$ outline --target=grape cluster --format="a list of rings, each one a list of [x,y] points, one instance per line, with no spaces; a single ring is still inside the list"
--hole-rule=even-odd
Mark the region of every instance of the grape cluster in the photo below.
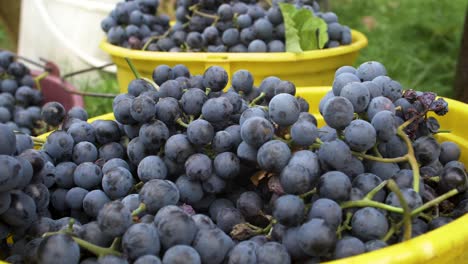
[[[58,126],[63,120],[66,114],[63,106],[54,102],[43,104],[43,95],[36,85],[36,80],[31,74],[30,69],[22,63],[17,61],[14,53],[7,51],[0,51],[0,123],[6,125],[16,132],[21,133],[26,135],[17,135],[23,143],[29,140],[28,135],[36,135],[44,133],[52,127]],[[75,107],[69,111],[71,116],[82,116],[88,114],[80,107]],[[50,124],[49,128],[46,124]]]
[[[233,74],[230,87],[226,90],[229,77],[223,68],[213,65],[201,75],[192,75],[184,65],[155,67],[152,79],[136,78],[128,85],[128,93],[117,96],[112,103],[115,120],[96,120],[90,123],[78,118],[66,116],[60,130],[51,133],[40,150],[31,149],[32,145],[16,150],[19,144],[10,128],[0,124],[1,201],[0,222],[2,240],[10,235],[15,244],[2,244],[2,252],[7,252],[9,262],[51,263],[65,258],[70,263],[228,263],[312,263],[344,258],[375,250],[419,235],[446,224],[468,212],[467,177],[465,165],[459,161],[461,148],[452,142],[438,143],[431,135],[437,131],[427,129],[429,111],[443,115],[448,109],[445,101],[427,93],[403,91],[398,83],[387,77],[383,64],[368,61],[357,68],[343,67],[337,71],[333,89],[322,100],[319,108],[327,125],[319,127],[305,100],[297,96],[294,84],[273,76],[264,79],[258,87],[253,86],[254,78],[248,71],[240,70]]]
[[[177,52],[187,51],[196,52],[200,51],[207,52],[285,52],[285,26],[282,13],[278,4],[285,1],[275,1],[270,8],[254,1],[232,1],[218,0],[214,1],[178,0],[176,10],[176,23],[167,31],[158,35],[147,41],[137,42],[142,45],[131,45],[122,43],[111,38],[109,31],[108,36],[110,43],[139,50],[144,46],[145,50],[154,51]],[[294,5],[298,8],[305,8],[327,23],[329,39],[326,48],[337,47],[341,45],[347,45],[351,43],[351,32],[349,27],[340,24],[335,13],[331,12],[322,13],[317,3],[313,1],[295,0]],[[107,25],[110,18],[103,20],[103,25]],[[131,1],[120,5],[132,6]],[[131,36],[122,29],[121,32]],[[107,27],[103,26],[105,32]]]
[[[152,37],[162,35],[168,30],[170,20],[168,16],[163,14],[157,14],[159,4],[159,0],[130,0],[132,1],[119,2],[109,15],[101,21],[101,28],[107,35],[107,40],[112,44],[131,49],[141,49],[146,42]]]

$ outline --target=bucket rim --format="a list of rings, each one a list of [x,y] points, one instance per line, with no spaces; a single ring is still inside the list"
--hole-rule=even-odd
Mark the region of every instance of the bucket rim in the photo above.
[[[133,50],[114,45],[109,43],[105,37],[101,42],[100,48],[115,58],[119,58],[127,57],[134,60],[148,61],[187,62],[217,62],[221,61],[236,62],[287,62],[313,60],[340,56],[357,52],[368,45],[368,39],[364,34],[356,30],[352,30],[352,44],[327,49],[306,51],[301,53],[286,52],[276,53],[271,52],[255,53],[231,53],[225,52],[221,53],[195,52],[171,52],[149,51]]]

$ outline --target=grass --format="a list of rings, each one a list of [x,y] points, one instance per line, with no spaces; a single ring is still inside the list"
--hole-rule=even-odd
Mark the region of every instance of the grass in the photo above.
[[[11,50],[13,47],[12,43],[8,36],[8,34],[5,29],[3,24],[0,23],[0,49],[6,49]]]
[[[117,81],[114,74],[106,73],[100,73],[99,81],[96,82],[92,81],[81,82],[78,86],[82,91],[90,92],[107,93],[111,93],[115,94],[119,93],[119,89]],[[112,104],[113,98],[102,98],[98,97],[84,96],[85,107],[90,117],[93,117],[101,115],[112,112]]]
[[[387,68],[389,76],[402,83],[405,88],[411,88],[419,90],[433,91],[445,96],[453,97],[453,85],[456,65],[467,4],[467,0],[335,0],[329,1],[331,10],[337,13],[340,22],[364,33],[369,38],[369,46],[362,51],[355,66],[365,61],[374,60],[382,62]]]

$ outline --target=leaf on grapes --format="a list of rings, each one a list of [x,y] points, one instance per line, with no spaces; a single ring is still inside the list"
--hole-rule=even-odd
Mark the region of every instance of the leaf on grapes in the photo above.
[[[192,206],[188,204],[183,203],[183,204],[178,207],[183,210],[186,213],[191,216],[196,214],[196,213]]]
[[[249,223],[241,223],[236,225],[235,225],[230,233],[231,237],[235,239],[240,241],[248,239],[254,236],[259,234],[260,229],[256,228],[253,228],[253,226],[248,224]]]
[[[310,11],[306,9],[298,9],[294,11],[293,20],[297,29],[300,31],[303,27],[304,25],[312,15]],[[299,36],[301,36],[300,34]]]
[[[303,26],[300,30],[301,43],[301,47],[305,50],[323,49],[328,41],[327,25],[325,21],[315,16],[310,16]]]
[[[295,52],[299,52],[318,49],[323,49],[328,40],[327,25],[324,20],[314,15],[310,10],[302,8],[298,9],[293,4],[280,3],[280,8],[284,19],[286,39],[286,51]]]
[[[256,186],[258,186],[259,182],[264,178],[268,176],[268,172],[261,170],[252,175],[250,179],[252,183]]]
[[[295,7],[293,5],[284,3],[280,3],[280,9],[283,17],[285,28],[286,51],[289,52],[300,53],[304,51],[301,49],[299,33],[293,18],[296,11]]]
[[[280,181],[278,176],[274,176],[270,178],[268,182],[268,187],[270,191],[274,193],[279,195],[283,195],[285,193],[282,186],[281,185]]]

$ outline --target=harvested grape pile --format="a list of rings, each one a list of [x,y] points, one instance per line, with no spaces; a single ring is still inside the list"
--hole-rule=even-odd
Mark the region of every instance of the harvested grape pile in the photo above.
[[[147,30],[147,20],[139,19],[136,24],[132,19],[136,13],[141,14],[138,8],[147,2],[151,2],[153,7],[157,8],[157,0],[152,1],[137,0],[119,3],[114,11],[102,21],[102,28],[107,34],[109,43],[129,48],[156,51],[181,52],[186,51],[196,52],[200,51],[207,52],[282,52],[286,51],[285,42],[286,31],[282,11],[279,4],[289,1],[274,1],[270,8],[255,1],[231,1],[219,0],[215,1],[199,0],[177,0],[176,16],[177,20],[174,26],[162,33],[161,29],[166,28],[165,20],[163,26],[160,22],[154,26],[157,30],[151,32]],[[351,32],[349,27],[340,24],[335,13],[331,12],[321,13],[317,2],[308,0],[297,0],[292,2],[296,8],[303,9],[322,20],[328,35],[328,40],[323,48],[329,48],[351,44]],[[311,23],[308,27],[313,27]]]
[[[432,135],[440,131],[437,119],[425,116],[430,111],[442,116],[448,112],[447,102],[430,92],[404,91],[399,83],[386,76],[385,67],[377,62],[367,62],[356,68],[346,66],[338,69],[332,90],[321,100],[319,109],[327,125],[317,128],[317,118],[310,114],[308,102],[296,95],[295,84],[273,77],[265,78],[257,88],[253,84],[253,76],[246,70],[237,71],[231,78],[231,87],[224,93],[229,78],[224,68],[212,66],[202,75],[192,75],[184,65],[156,67],[152,80],[138,77],[129,84],[127,93],[114,98],[113,109],[116,121],[100,119],[88,124],[83,116],[65,117],[64,112],[55,112],[48,120],[66,120],[60,129],[50,134],[40,150],[34,150],[30,144],[24,151],[15,151],[19,143],[9,126],[0,125],[1,204],[0,208],[1,252],[12,263],[57,263],[64,259],[70,263],[315,263],[357,255],[407,240],[449,223],[468,212],[467,176],[464,164],[459,162],[460,148],[453,142],[438,143]]]
[[[32,142],[28,135],[36,135],[44,133],[50,129],[44,121],[43,110],[45,114],[50,111],[66,111],[62,106],[55,103],[48,103],[42,106],[43,102],[43,95],[36,85],[36,80],[31,74],[30,69],[22,63],[16,60],[15,55],[8,51],[0,51],[0,123],[6,124],[9,128],[15,131],[20,132],[25,135],[17,135],[23,143],[27,141]],[[72,116],[78,113],[86,113],[81,107],[76,107],[70,110],[70,115]],[[55,127],[63,121],[61,120],[55,120],[53,127]]]

